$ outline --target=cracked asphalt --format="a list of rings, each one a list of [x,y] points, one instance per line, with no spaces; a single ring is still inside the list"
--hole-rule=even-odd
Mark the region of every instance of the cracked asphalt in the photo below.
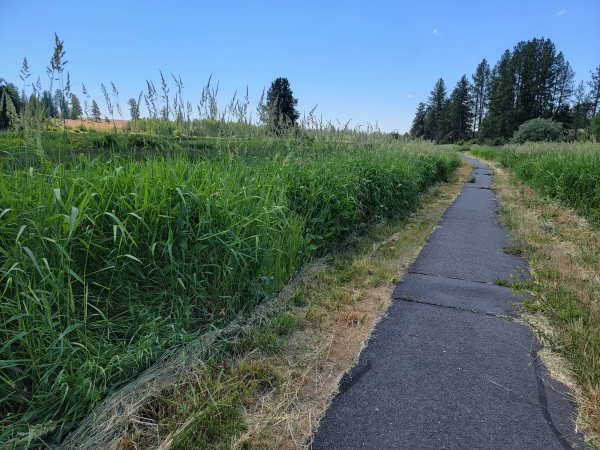
[[[342,378],[338,394],[320,424],[310,448],[317,449],[521,449],[558,450],[587,448],[575,430],[576,407],[565,386],[550,378],[538,355],[541,345],[529,328],[513,320],[518,315],[512,304],[523,300],[513,296],[509,288],[495,285],[495,281],[528,275],[527,261],[503,251],[509,242],[506,232],[498,222],[497,209],[499,205],[490,187],[492,182],[491,170],[479,162],[465,157],[474,167],[475,183],[466,183],[461,193],[448,209],[419,256],[393,292],[393,303],[377,326],[357,365]]]

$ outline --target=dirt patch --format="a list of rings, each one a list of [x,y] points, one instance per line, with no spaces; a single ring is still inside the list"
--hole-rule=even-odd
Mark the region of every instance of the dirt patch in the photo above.
[[[92,128],[98,130],[111,130],[115,128],[120,129],[126,126],[130,122],[126,120],[111,120],[109,124],[104,120],[97,122],[90,119],[78,120],[66,119],[64,124],[68,127],[74,128],[83,124],[87,128]]]

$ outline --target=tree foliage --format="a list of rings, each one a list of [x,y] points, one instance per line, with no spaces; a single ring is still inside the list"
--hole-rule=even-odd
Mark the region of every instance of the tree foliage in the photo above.
[[[276,131],[280,131],[285,128],[295,126],[300,115],[296,108],[298,100],[294,98],[289,82],[287,78],[278,78],[272,82],[272,84],[267,92],[266,105],[263,107],[266,108],[266,116],[270,127]]]
[[[452,92],[449,101],[449,108],[447,120],[449,133],[445,137],[452,142],[456,142],[469,137],[469,132],[474,115],[473,110],[474,104],[472,94],[472,87],[465,74],[463,75]]]
[[[71,119],[75,120],[80,118],[83,114],[81,104],[78,98],[75,94],[71,94],[71,98],[70,119]]]
[[[474,108],[473,115],[473,123],[472,127],[473,133],[480,131],[482,121],[487,107],[488,86],[490,81],[491,71],[490,67],[486,59],[483,59],[481,63],[477,67],[475,72],[472,76],[472,84],[473,104]]]
[[[130,98],[128,101],[129,108],[130,112],[130,116],[132,121],[135,121],[140,119],[140,105],[138,101],[137,102],[135,98]]]
[[[13,84],[5,81],[4,79],[0,78],[0,129],[5,129],[12,125],[14,126],[16,117],[15,116],[19,114],[21,110],[21,101],[17,87]]]
[[[551,141],[556,142],[564,140],[562,125],[549,119],[540,118],[536,118],[525,122],[519,126],[518,130],[514,134],[510,142],[512,143],[521,144],[527,142]]]
[[[425,133],[426,123],[426,113],[427,115],[426,106],[423,102],[420,102],[417,108],[417,111],[411,127],[410,133],[413,138],[424,137]]]
[[[575,83],[575,73],[562,52],[558,51],[550,39],[535,39],[520,42],[511,50],[506,50],[492,69],[486,59],[482,60],[471,77],[472,84],[463,76],[447,99],[443,79],[439,79],[429,97],[426,105],[419,104],[411,129],[411,136],[442,142],[455,142],[475,137],[501,143],[510,140],[522,124],[536,118],[548,119],[562,125],[564,129],[572,129],[567,133],[572,140],[581,128],[591,128],[591,121],[600,109],[600,65],[591,74],[591,81]]]
[[[101,112],[97,103],[94,99],[92,102],[91,113],[93,118],[95,122],[99,122],[101,118]]]
[[[446,89],[444,80],[441,77],[436,83],[428,98],[425,131],[425,138],[431,140],[437,140],[440,136],[440,129],[443,119],[442,115],[447,98],[446,97]]]

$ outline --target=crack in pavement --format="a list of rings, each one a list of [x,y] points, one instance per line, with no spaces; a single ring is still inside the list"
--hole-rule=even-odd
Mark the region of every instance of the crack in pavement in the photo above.
[[[464,281],[489,285],[494,285],[494,283],[493,282],[478,280],[467,279],[459,277],[456,277],[441,275],[409,270],[407,273],[425,276],[448,279]]]

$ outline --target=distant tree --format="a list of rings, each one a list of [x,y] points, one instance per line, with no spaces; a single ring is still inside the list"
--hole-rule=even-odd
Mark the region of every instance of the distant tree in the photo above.
[[[511,137],[515,129],[514,125],[515,83],[515,77],[511,57],[511,52],[506,50],[499,61],[493,68],[488,88],[488,112],[481,126],[481,133],[484,137],[489,138],[501,137],[507,139]]]
[[[589,95],[586,91],[585,84],[582,80],[579,85],[574,90],[574,99],[575,101],[572,109],[573,123],[573,128],[576,130],[587,127],[590,117],[592,109],[592,103]]]
[[[442,114],[446,101],[446,90],[444,81],[441,77],[436,83],[433,90],[432,90],[428,99],[427,107],[426,127],[425,138],[427,139],[436,140],[440,138],[440,127],[442,119]]]
[[[565,122],[567,118],[566,111],[569,109],[568,106],[573,95],[575,87],[575,74],[568,61],[566,61],[562,52],[559,52],[555,59],[554,68],[554,78],[551,84],[552,94],[552,120],[556,121]]]
[[[477,67],[475,72],[472,76],[473,83],[472,88],[474,106],[473,123],[472,127],[473,133],[479,132],[481,128],[481,124],[487,107],[488,86],[490,81],[491,73],[490,67],[486,59],[484,59]]]
[[[62,90],[61,89],[57,89],[53,98],[53,102],[54,108],[56,112],[55,117],[59,117],[65,119],[70,118],[70,110],[68,102]]]
[[[41,106],[45,109],[45,113],[47,116],[54,117],[56,112],[52,101],[52,97],[50,92],[46,90],[45,89],[42,93],[41,102]]]
[[[592,72],[591,70],[591,80],[587,84],[591,89],[590,93],[590,97],[592,108],[592,116],[595,116],[600,102],[600,65]]]
[[[449,110],[447,120],[450,130],[450,141],[455,142],[462,140],[468,137],[468,131],[471,127],[473,116],[473,102],[471,85],[464,74],[457,83],[450,96],[449,103]]]
[[[0,129],[8,128],[16,120],[15,116],[19,114],[21,110],[21,102],[18,89],[14,84],[5,81],[4,79],[0,78]]]
[[[278,131],[287,126],[295,126],[300,115],[295,108],[298,102],[294,97],[287,78],[278,78],[272,82],[267,94],[266,105],[269,124],[273,129]]]
[[[426,119],[427,115],[426,106],[423,102],[420,102],[417,108],[417,111],[414,119],[412,125],[410,132],[411,136],[414,138],[424,137],[425,133]]]
[[[452,117],[452,104],[449,98],[446,98],[443,103],[440,116],[439,116],[436,142],[439,144],[445,144],[453,142]]]
[[[130,111],[131,121],[135,121],[140,119],[140,115],[139,102],[134,98],[128,99],[128,103]]]
[[[75,94],[71,94],[71,99],[70,118],[74,120],[79,119],[82,115],[83,114],[81,104],[78,98]]]
[[[93,99],[92,104],[91,113],[93,118],[95,122],[100,122],[101,115],[102,115],[98,105],[96,101],[94,100]]]

